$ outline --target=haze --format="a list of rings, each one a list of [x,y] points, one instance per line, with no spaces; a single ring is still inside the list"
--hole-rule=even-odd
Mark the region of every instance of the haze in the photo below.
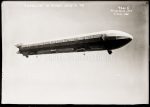
[[[148,103],[148,4],[145,2],[101,2],[97,1],[79,2],[29,2],[7,1],[2,3],[1,7],[2,9],[2,103],[9,104],[144,104]],[[86,52],[83,56],[83,52],[79,53],[66,53],[42,55],[25,57],[20,54],[15,54],[18,50],[15,46],[16,44],[21,43],[25,44],[42,42],[60,39],[64,39],[68,37],[73,37],[76,35],[102,31],[105,30],[118,30],[126,32],[133,36],[133,40],[125,46],[119,49],[113,51],[112,55],[110,55],[105,51]],[[115,15],[109,10],[118,8],[118,6],[129,6],[132,11],[129,15]],[[62,6],[55,6],[59,4]],[[51,6],[45,6],[49,4]]]

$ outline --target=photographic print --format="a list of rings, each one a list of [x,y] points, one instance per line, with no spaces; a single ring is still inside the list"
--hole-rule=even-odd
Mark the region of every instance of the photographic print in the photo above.
[[[1,5],[2,13],[2,104],[148,104],[149,102],[148,88],[149,80],[148,74],[149,52],[149,39],[148,28],[149,24],[148,11],[149,5],[147,1],[3,1]]]

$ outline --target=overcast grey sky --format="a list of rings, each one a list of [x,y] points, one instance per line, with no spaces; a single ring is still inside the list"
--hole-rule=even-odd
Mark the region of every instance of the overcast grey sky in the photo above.
[[[105,104],[133,104],[148,103],[148,4],[145,2],[97,2],[99,1],[87,2],[21,2],[15,1],[11,2],[7,1],[2,3],[1,7],[2,9],[2,48],[3,52],[2,63],[2,103],[17,103],[40,104],[47,103],[45,104],[58,103],[68,103]],[[84,56],[83,53],[66,53],[46,55],[39,55],[37,59],[36,56],[29,56],[28,59],[20,54],[15,54],[18,50],[15,46],[15,44],[21,43],[25,44],[42,42],[66,38],[81,34],[103,31],[104,30],[120,30],[128,33],[133,36],[133,40],[128,44],[120,49],[114,50],[112,55],[110,55],[105,51],[86,52]],[[126,15],[116,15],[110,10],[117,10],[119,6],[130,7],[128,8],[133,11]]]

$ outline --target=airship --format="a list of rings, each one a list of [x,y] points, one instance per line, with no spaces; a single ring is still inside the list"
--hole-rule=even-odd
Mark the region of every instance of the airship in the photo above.
[[[47,42],[38,43],[28,44],[22,45],[24,44],[20,44],[14,45],[20,50],[16,53],[19,54],[21,54],[26,57],[28,58],[30,54],[31,55],[36,55],[47,54],[64,53],[78,52],[93,51],[98,51],[105,50],[109,53],[107,54],[112,54],[112,50],[114,50],[122,47],[129,43],[133,38],[133,36],[132,35],[122,31],[114,30],[108,30],[104,31],[85,34],[79,35],[75,37],[71,38],[64,39],[51,41]]]

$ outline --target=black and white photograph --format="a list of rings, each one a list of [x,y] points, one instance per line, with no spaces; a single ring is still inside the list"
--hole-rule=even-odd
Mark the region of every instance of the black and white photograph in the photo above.
[[[4,104],[107,104],[149,104],[149,29],[149,5],[148,1],[4,1],[1,3],[2,19],[2,89],[1,94],[2,98],[1,103]]]

